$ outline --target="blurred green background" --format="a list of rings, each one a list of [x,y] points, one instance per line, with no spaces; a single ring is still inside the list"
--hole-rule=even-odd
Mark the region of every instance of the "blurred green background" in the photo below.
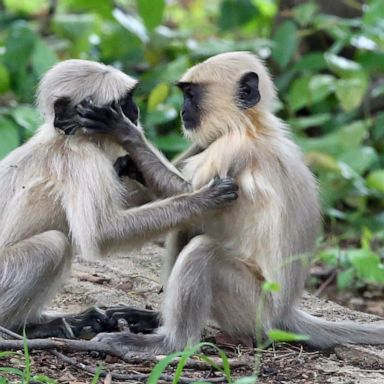
[[[182,99],[180,92],[172,85],[189,66],[212,55],[231,50],[249,50],[266,59],[279,91],[280,101],[275,107],[276,113],[291,124],[295,139],[305,152],[309,164],[318,177],[324,211],[324,232],[319,244],[317,255],[328,269],[333,271],[338,289],[355,287],[380,286],[384,283],[384,215],[383,210],[384,176],[384,8],[382,0],[363,1],[355,0],[338,1],[262,0],[136,0],[62,0],[2,0],[0,4],[0,159],[31,136],[41,120],[33,105],[37,81],[57,61],[69,58],[92,59],[113,65],[140,79],[140,86],[136,97],[141,109],[141,120],[148,137],[170,158],[188,146],[180,131],[179,111]]]

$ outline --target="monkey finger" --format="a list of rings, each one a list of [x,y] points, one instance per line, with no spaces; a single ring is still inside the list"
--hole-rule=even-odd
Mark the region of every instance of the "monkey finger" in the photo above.
[[[98,124],[90,123],[85,126],[83,126],[81,130],[83,134],[87,135],[102,134],[108,134],[110,133],[108,128],[103,124]]]
[[[87,107],[85,107],[81,105],[77,105],[76,107],[76,111],[77,111],[80,117],[91,119],[98,121],[106,122],[106,121],[110,120],[109,112],[107,108]]]

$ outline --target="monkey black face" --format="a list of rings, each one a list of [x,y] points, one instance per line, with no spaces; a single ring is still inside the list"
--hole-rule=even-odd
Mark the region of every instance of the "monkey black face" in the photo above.
[[[204,89],[203,85],[199,84],[190,83],[184,82],[180,82],[176,85],[182,90],[184,98],[183,107],[182,105],[181,115],[185,129],[190,130],[197,128],[200,124],[202,115],[202,108]]]
[[[139,110],[137,104],[134,102],[133,97],[133,91],[131,91],[127,93],[125,97],[120,100],[119,101],[120,107],[121,105],[122,110],[125,115],[133,124],[137,125],[138,120],[139,116]]]
[[[238,105],[240,109],[246,109],[250,108],[254,106],[259,102],[261,98],[259,90],[259,79],[258,75],[254,72],[249,72],[240,77],[238,88],[236,100]]]

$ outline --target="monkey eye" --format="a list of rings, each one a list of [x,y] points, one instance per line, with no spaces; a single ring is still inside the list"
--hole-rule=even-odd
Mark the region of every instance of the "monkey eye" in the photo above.
[[[191,87],[187,87],[184,89],[184,93],[187,97],[192,99],[194,97],[194,93],[192,88]]]

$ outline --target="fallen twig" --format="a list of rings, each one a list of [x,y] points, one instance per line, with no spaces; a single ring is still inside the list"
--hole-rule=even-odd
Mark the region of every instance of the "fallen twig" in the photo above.
[[[14,339],[21,339],[22,341],[23,337],[22,336],[8,329],[1,326],[0,327],[0,333],[7,334],[5,335],[9,336]]]
[[[93,376],[98,372],[101,377],[107,377],[109,374],[112,379],[123,380],[129,380],[144,381],[149,378],[150,374],[135,373],[133,374],[128,373],[126,374],[114,372],[108,372],[103,370],[99,371],[95,368],[82,363],[77,361],[75,358],[71,358],[57,351],[53,350],[52,353],[54,355],[64,362],[73,366]],[[185,377],[179,377],[178,382],[187,384],[192,383],[196,381],[202,381],[194,379]],[[214,383],[219,383],[227,381],[225,377],[220,377],[218,378],[204,379],[204,381]],[[168,381],[173,381],[173,376],[164,374],[163,373],[160,377],[161,380]]]
[[[77,361],[76,359],[67,356],[56,349],[74,352],[87,352],[94,351],[109,354],[118,357],[128,363],[134,364],[146,362],[155,364],[163,358],[160,356],[153,356],[143,353],[135,353],[125,354],[119,351],[110,345],[106,343],[83,340],[76,340],[53,338],[48,339],[34,339],[26,341],[30,351],[37,350],[46,350],[61,360],[86,372],[93,376],[97,371],[97,369]],[[0,326],[0,332],[19,340],[0,340],[0,351],[21,350],[25,347],[23,337],[5,328]],[[150,375],[148,374],[137,373],[131,374],[123,374],[114,372],[110,372],[113,379],[124,380],[130,380],[145,381]],[[204,362],[190,359],[186,363],[185,368],[196,369],[204,369],[210,366]],[[218,377],[204,380],[208,382],[218,383],[227,381],[225,377]],[[186,377],[181,377],[178,382],[188,384],[197,381]],[[165,381],[173,381],[173,376],[164,374],[160,378]],[[233,360],[232,363],[234,367],[243,366],[245,363]],[[108,371],[101,371],[100,374],[103,378],[108,375]],[[177,360],[170,365],[178,364]]]

